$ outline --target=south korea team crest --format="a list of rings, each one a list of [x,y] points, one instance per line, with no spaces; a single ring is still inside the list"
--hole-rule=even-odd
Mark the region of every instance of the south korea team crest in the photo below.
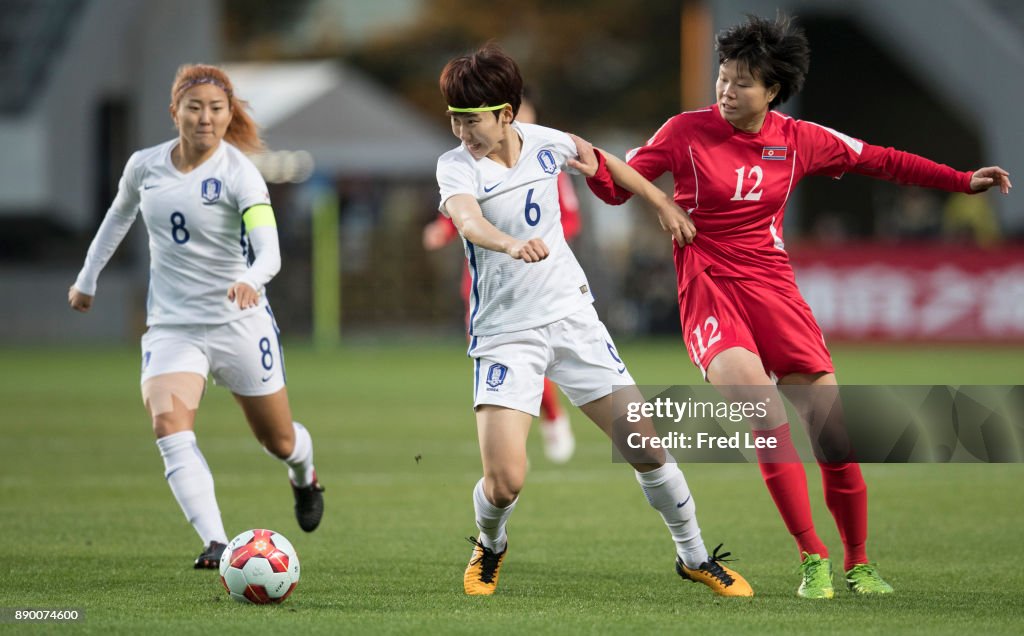
[[[222,190],[222,185],[221,181],[215,178],[208,178],[203,181],[201,185],[201,196],[206,204],[212,204],[219,200]]]
[[[549,174],[556,174],[558,167],[554,155],[549,149],[542,149],[537,153],[537,158],[543,170]]]
[[[492,391],[503,384],[506,378],[508,370],[506,366],[499,363],[493,363],[488,369],[486,376],[486,382]]]

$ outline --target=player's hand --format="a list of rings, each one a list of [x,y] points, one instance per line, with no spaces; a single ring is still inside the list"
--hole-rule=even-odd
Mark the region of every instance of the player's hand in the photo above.
[[[568,166],[578,171],[586,177],[591,177],[595,175],[598,169],[599,165],[595,150],[592,144],[572,133],[568,133],[570,137],[576,145],[578,158],[569,158],[567,162]]]
[[[513,258],[521,260],[527,263],[538,262],[545,259],[549,254],[549,250],[543,240],[538,238],[534,238],[526,241],[516,241],[507,249],[506,253]]]
[[[260,297],[260,293],[248,284],[243,282],[235,282],[229,289],[227,293],[228,300],[236,304],[241,309],[246,309],[258,306]]]
[[[681,247],[692,243],[697,234],[697,230],[688,213],[670,199],[666,204],[658,208],[657,212],[660,224],[663,230],[672,235],[673,239]]]
[[[435,251],[445,246],[448,242],[447,230],[440,221],[434,220],[428,224],[423,228],[422,239],[422,243],[425,250],[430,251]]]
[[[1005,170],[997,166],[985,167],[974,172],[971,178],[970,185],[971,190],[975,192],[982,192],[987,190],[992,187],[998,186],[1002,194],[1006,195],[1012,187],[1009,177],[1009,173]]]
[[[68,301],[71,308],[77,311],[84,313],[89,311],[93,302],[93,296],[82,293],[73,285],[69,288],[68,295]]]

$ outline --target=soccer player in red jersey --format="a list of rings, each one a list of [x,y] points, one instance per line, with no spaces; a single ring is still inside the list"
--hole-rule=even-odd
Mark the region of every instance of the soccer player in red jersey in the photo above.
[[[1004,195],[1012,187],[1007,170],[993,166],[965,173],[906,152],[869,144],[820,125],[787,117],[774,109],[801,90],[809,64],[809,48],[804,33],[782,14],[775,21],[754,16],[716,36],[720,66],[716,86],[716,103],[701,110],[681,113],[669,119],[646,144],[627,155],[627,163],[650,181],[669,171],[674,177],[674,200],[690,214],[692,244],[674,245],[682,332],[691,358],[708,380],[730,399],[759,401],[790,385],[813,386],[812,391],[788,393],[801,417],[830,452],[818,460],[827,505],[836,522],[845,550],[844,568],[847,586],[857,594],[880,594],[893,592],[867,558],[867,490],[860,471],[840,437],[829,439],[839,409],[821,409],[822,401],[836,398],[834,369],[821,331],[797,287],[783,240],[783,214],[792,190],[805,175],[838,177],[847,172],[952,192],[975,193],[998,187]],[[834,594],[828,550],[816,534],[811,515],[805,471],[791,442],[787,415],[777,396],[765,417],[750,420],[755,436],[774,437],[780,447],[756,451],[764,481],[800,552],[802,580],[797,595],[807,598],[831,598]],[[580,160],[569,165],[588,175],[588,185],[603,201],[619,205],[631,196],[610,179],[617,167],[580,139]]]
[[[575,440],[568,415],[559,402],[558,391],[554,383],[545,377],[541,401],[541,431],[545,456],[555,464],[564,464],[570,460],[575,450]],[[558,201],[561,213],[561,223],[566,241],[571,243],[580,231],[579,201],[570,176],[567,172],[559,172],[557,180]],[[429,251],[439,250],[458,236],[458,231],[450,218],[439,212],[436,219],[424,227],[422,238],[424,248]],[[536,110],[524,89],[524,95],[516,120],[522,123],[536,123]],[[471,281],[468,264],[463,271],[460,291],[466,307],[467,326],[469,324]]]

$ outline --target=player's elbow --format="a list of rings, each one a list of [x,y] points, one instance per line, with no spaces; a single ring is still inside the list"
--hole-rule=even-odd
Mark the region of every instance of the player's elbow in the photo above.
[[[601,182],[588,179],[587,182],[589,188],[594,195],[606,204],[616,206],[626,203],[633,195],[633,193],[617,185],[611,188]]]
[[[265,271],[272,277],[277,275],[281,269],[282,261],[279,253],[275,253],[273,254],[268,254],[267,258]]]
[[[470,218],[464,220],[458,228],[464,238],[471,243],[478,243],[482,240],[483,226],[481,222],[482,218]]]
[[[263,253],[259,253],[250,268],[258,277],[266,279],[268,281],[277,275],[281,268],[282,262],[279,251],[267,250]]]

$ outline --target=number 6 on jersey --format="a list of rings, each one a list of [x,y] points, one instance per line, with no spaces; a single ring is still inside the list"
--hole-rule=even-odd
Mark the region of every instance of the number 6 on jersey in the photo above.
[[[541,216],[541,209],[538,203],[532,201],[532,197],[534,190],[532,187],[528,192],[526,200],[525,215],[526,222],[530,227],[535,226],[539,223]]]

